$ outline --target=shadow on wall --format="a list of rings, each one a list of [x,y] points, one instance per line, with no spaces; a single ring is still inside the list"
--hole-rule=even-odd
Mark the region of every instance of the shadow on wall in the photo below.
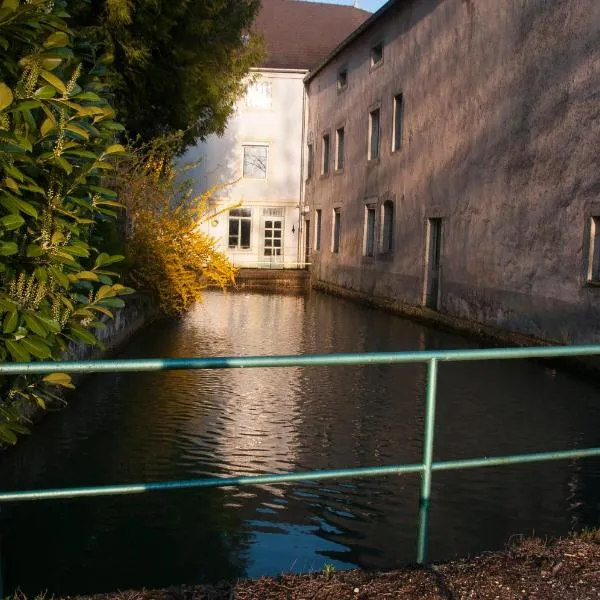
[[[406,82],[404,148],[397,161],[387,161],[389,124],[382,120],[382,164],[366,170],[364,145],[356,145],[348,163],[365,167],[362,187],[352,192],[362,210],[362,199],[383,193],[382,182],[388,181],[396,194],[396,254],[390,276],[395,272],[423,279],[426,216],[448,216],[444,245],[445,290],[460,289],[460,302],[444,292],[441,307],[461,316],[510,328],[516,326],[509,311],[520,314],[519,330],[556,336],[565,318],[600,320],[596,299],[583,287],[585,211],[599,197],[600,177],[596,162],[599,136],[600,42],[600,6],[593,0],[583,0],[575,9],[569,0],[534,0],[517,4],[430,0],[410,5],[402,14],[412,24],[395,34],[399,37],[419,25],[412,38],[406,37],[404,54],[394,57],[395,80]],[[338,274],[343,277],[344,257],[359,258],[363,234],[363,214],[346,206]],[[400,300],[415,304],[421,290],[410,290]],[[324,223],[324,248],[329,247],[330,217]]]

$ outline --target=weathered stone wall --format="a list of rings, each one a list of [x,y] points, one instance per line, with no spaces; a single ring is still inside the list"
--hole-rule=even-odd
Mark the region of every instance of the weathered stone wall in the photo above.
[[[586,284],[591,216],[600,213],[600,6],[599,0],[400,0],[308,82],[309,108],[308,134],[316,141],[316,165],[320,162],[322,134],[345,125],[345,170],[325,176],[316,175],[306,184],[312,224],[316,207],[322,209],[322,249],[311,253],[315,280],[418,307],[423,303],[428,218],[443,218],[441,274],[439,310],[452,316],[555,341],[571,342],[600,341],[600,289]],[[394,252],[390,255],[362,256],[366,201],[380,204],[388,198],[395,203]],[[378,161],[367,161],[368,112],[378,106],[381,111],[381,152]],[[393,96],[402,92],[404,105],[402,149],[392,153]],[[331,253],[332,210],[341,209],[341,253]],[[370,48],[381,40],[385,44],[383,65],[370,68]],[[348,70],[348,88],[337,90],[337,72],[344,64]]]

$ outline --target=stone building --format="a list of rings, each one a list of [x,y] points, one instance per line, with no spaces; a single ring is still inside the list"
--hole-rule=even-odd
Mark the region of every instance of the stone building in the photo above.
[[[194,193],[199,194],[217,184],[223,184],[210,200],[209,213],[214,215],[201,227],[217,240],[218,247],[239,267],[295,267],[305,259],[299,255],[302,223],[299,213],[303,194],[303,153],[306,113],[306,102],[303,77],[320,62],[371,14],[353,7],[289,0],[263,0],[262,7],[254,27],[264,38],[268,53],[262,65],[255,69],[244,98],[240,100],[223,136],[212,136],[188,150],[180,162],[197,165],[185,174],[194,182]]]
[[[359,293],[395,303],[408,312],[439,313],[465,323],[478,323],[559,342],[600,342],[600,2],[596,0],[391,0],[361,25],[305,78],[309,110],[305,151],[306,173],[305,218],[314,282],[319,286]]]

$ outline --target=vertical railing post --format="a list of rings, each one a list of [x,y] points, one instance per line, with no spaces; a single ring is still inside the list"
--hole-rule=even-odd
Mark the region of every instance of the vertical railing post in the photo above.
[[[428,361],[428,371],[426,395],[425,422],[423,448],[423,464],[419,511],[419,523],[417,557],[417,563],[422,564],[428,561],[430,504],[433,454],[435,429],[437,373],[437,359],[433,358]]]

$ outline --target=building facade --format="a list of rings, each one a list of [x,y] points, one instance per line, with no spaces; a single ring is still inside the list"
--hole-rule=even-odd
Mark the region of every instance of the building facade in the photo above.
[[[310,229],[309,249],[315,283],[355,291],[408,306],[439,311],[453,317],[560,342],[600,341],[600,1],[586,0],[392,0],[354,32],[305,78],[309,111],[305,145],[306,191],[305,225]]]
[[[371,14],[353,7],[287,0],[263,0],[262,8],[255,24],[255,31],[264,38],[268,54],[263,64],[250,75],[245,97],[240,100],[223,136],[212,136],[188,150],[180,162],[193,167],[185,174],[193,183],[195,195],[215,188],[208,207],[208,218],[201,228],[217,241],[217,246],[239,267],[277,268],[302,266],[304,262],[302,248],[302,212],[304,177],[303,151],[307,108],[303,79],[310,69],[318,64],[345,38]]]

